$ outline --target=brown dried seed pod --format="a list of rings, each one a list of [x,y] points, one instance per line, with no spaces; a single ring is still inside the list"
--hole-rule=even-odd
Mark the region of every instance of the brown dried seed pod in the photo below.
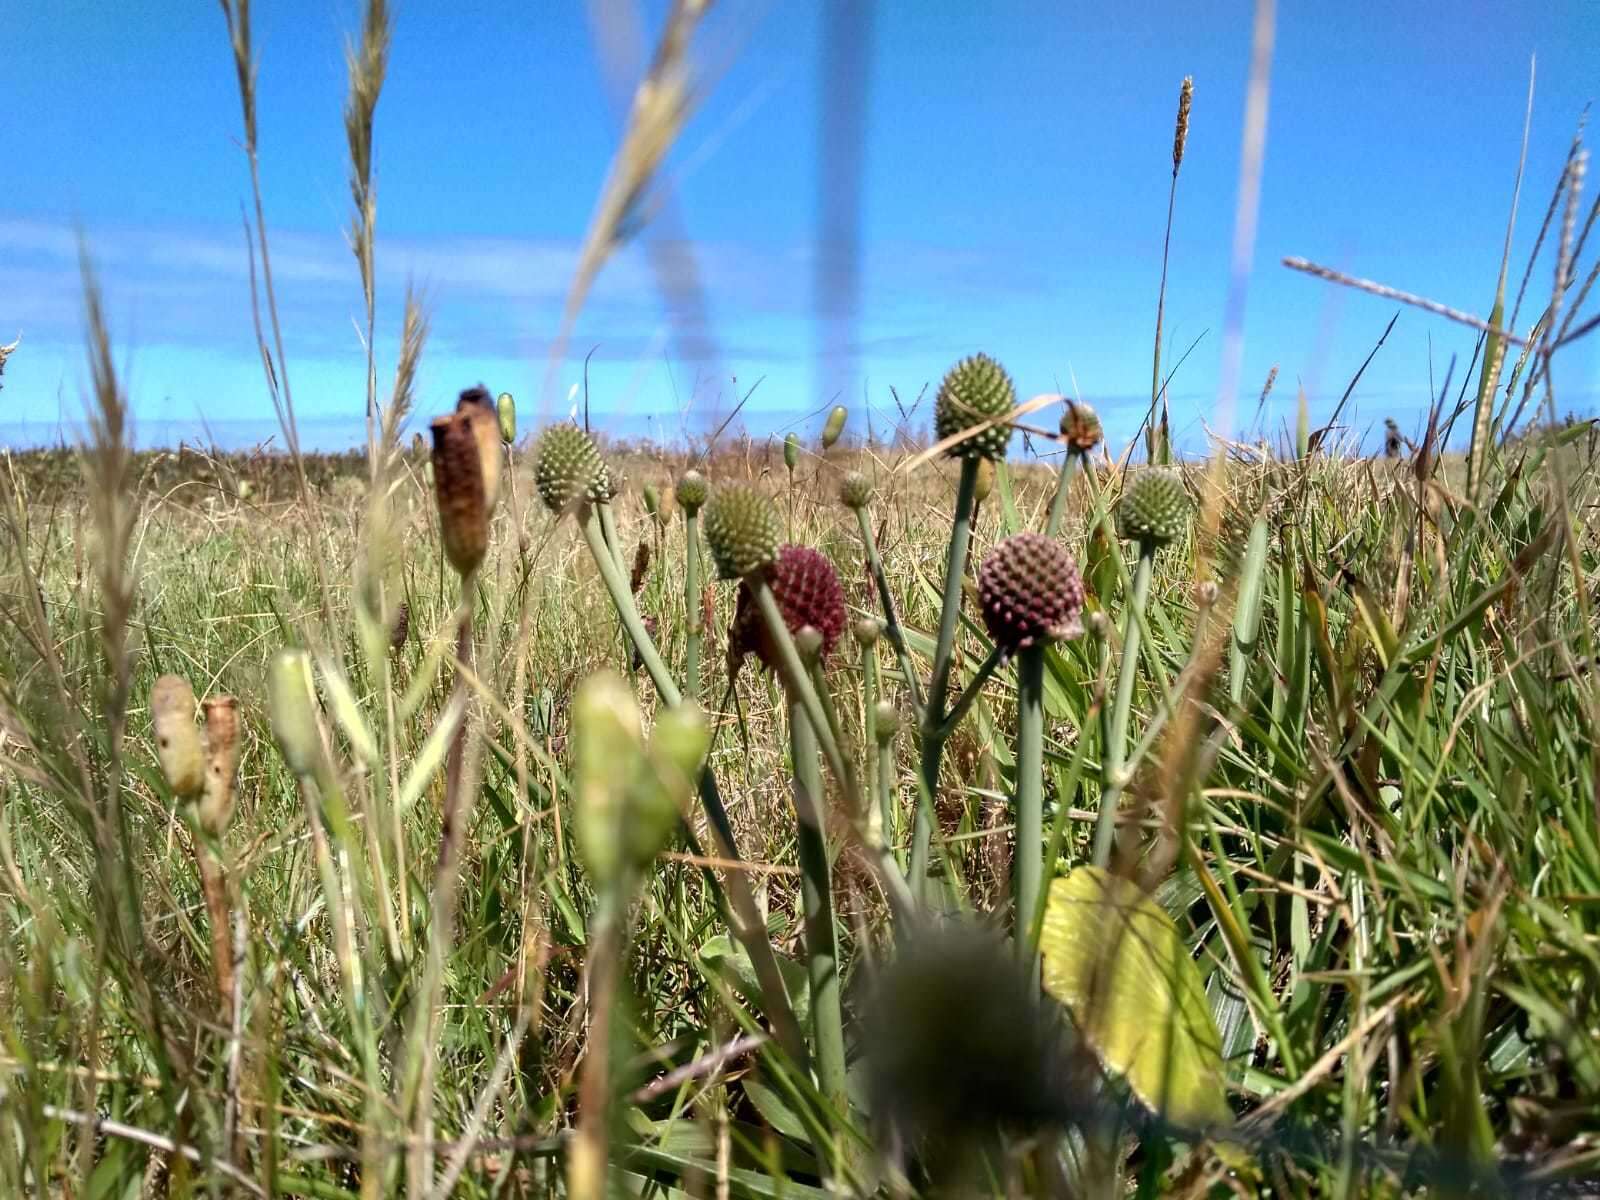
[[[238,762],[239,728],[237,701],[233,696],[219,695],[208,697],[203,704],[206,734],[206,768],[204,794],[198,810],[198,821],[202,829],[213,836],[221,836],[231,819],[235,801],[235,782]]]
[[[477,446],[487,511],[492,513],[497,503],[500,485],[501,445],[500,421],[495,403],[487,389],[480,385],[460,393],[456,412],[467,414]]]
[[[191,801],[204,788],[204,765],[200,737],[194,721],[195,697],[188,681],[176,675],[163,675],[154,682],[150,697],[150,708],[159,764],[168,785],[177,797]]]
[[[477,438],[468,415],[458,412],[432,421],[434,481],[445,553],[454,569],[465,578],[482,562],[488,543],[488,510]]]
[[[409,635],[410,621],[409,601],[401,600],[397,607],[395,619],[390,634],[390,647],[392,651],[398,652],[405,644]]]
[[[648,539],[642,539],[637,546],[632,565],[630,576],[630,590],[635,595],[639,594],[647,577],[652,555],[651,545]]]

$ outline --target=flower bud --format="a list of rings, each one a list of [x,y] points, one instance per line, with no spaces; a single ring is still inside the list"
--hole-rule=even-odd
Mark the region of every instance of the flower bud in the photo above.
[[[289,768],[299,778],[316,774],[322,762],[322,746],[317,703],[313,687],[310,656],[305,650],[283,649],[276,653],[268,666],[267,685],[269,721],[274,736]]]
[[[872,493],[872,485],[867,476],[860,471],[852,470],[845,473],[841,480],[839,494],[841,502],[846,508],[856,511],[866,506],[870,501]]]
[[[995,471],[994,464],[989,458],[980,458],[978,462],[975,477],[973,498],[975,503],[982,503],[989,497],[992,492],[995,480]]]
[[[800,445],[798,435],[791,431],[784,439],[783,456],[786,469],[791,475],[795,470],[798,464]]]
[[[200,738],[194,722],[195,696],[188,681],[176,675],[163,675],[154,682],[150,697],[150,709],[160,767],[170,790],[180,799],[191,800],[198,796],[204,785],[204,765]]]
[[[853,634],[858,644],[864,648],[874,645],[883,632],[884,623],[876,618],[872,617],[862,617],[853,624]]]
[[[680,507],[689,515],[695,515],[706,502],[709,492],[708,486],[704,476],[697,471],[691,469],[684,472],[676,484],[675,497]]]
[[[838,442],[844,430],[849,412],[844,405],[836,405],[830,411],[825,423],[821,438],[822,448],[826,451]]]
[[[894,704],[886,700],[879,700],[874,707],[874,726],[876,738],[880,745],[885,745],[894,739],[899,730],[901,719],[899,711]]]
[[[514,444],[516,437],[516,410],[514,398],[510,392],[502,392],[497,399],[496,407],[501,439],[507,445]]]
[[[1217,583],[1212,580],[1205,580],[1196,584],[1194,594],[1196,605],[1202,609],[1208,609],[1214,605],[1218,599],[1219,591]]]
[[[824,640],[823,633],[814,626],[805,625],[793,635],[795,647],[802,662],[808,665],[815,663],[820,657]]]

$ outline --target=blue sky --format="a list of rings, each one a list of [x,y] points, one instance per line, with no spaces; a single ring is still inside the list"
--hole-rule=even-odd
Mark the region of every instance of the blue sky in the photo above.
[[[744,416],[753,433],[782,429],[840,395],[886,432],[893,386],[907,403],[960,355],[985,349],[1009,366],[1023,395],[1075,387],[1126,438],[1147,398],[1175,103],[1182,76],[1195,76],[1194,118],[1179,186],[1166,315],[1169,362],[1200,338],[1172,385],[1174,421],[1192,448],[1215,409],[1250,33],[1247,4],[883,3],[857,35],[869,49],[859,216],[861,295],[847,362],[823,359],[813,291],[822,186],[834,180],[819,143],[824,3],[720,0],[699,46],[706,96],[669,162],[671,220],[645,234],[666,250],[690,248],[705,310],[687,315],[662,295],[642,244],[608,265],[558,369],[557,413],[588,352],[594,419],[625,433],[699,430],[760,379]],[[23,442],[77,421],[85,383],[75,233],[81,225],[101,275],[137,421],[145,440],[258,437],[272,416],[252,333],[241,212],[249,190],[232,61],[217,5],[55,0],[12,6],[0,50],[0,342],[24,334],[0,391],[0,441]],[[1282,5],[1278,13],[1261,217],[1246,320],[1240,419],[1247,424],[1268,368],[1281,367],[1266,429],[1292,423],[1297,382],[1325,413],[1391,317],[1395,305],[1285,271],[1278,260],[1294,253],[1484,314],[1491,303],[1521,133],[1530,53],[1539,55],[1533,131],[1513,265],[1520,272],[1583,107],[1600,85],[1600,4],[1583,0],[1508,7],[1475,1],[1357,3]],[[389,75],[377,114],[379,375],[391,373],[406,282],[425,290],[433,325],[419,385],[424,415],[479,379],[534,409],[578,248],[621,127],[622,99],[608,83],[586,5],[398,0]],[[311,443],[359,441],[365,391],[358,273],[342,238],[349,214],[343,127],[344,43],[360,17],[355,0],[276,0],[255,5],[262,172],[291,380]],[[1413,429],[1453,355],[1471,355],[1471,332],[1407,309],[1355,395],[1357,432],[1391,414]],[[1561,408],[1591,412],[1600,393],[1600,358],[1591,342],[1571,349],[1557,378]],[[1549,256],[1536,267],[1525,326],[1550,293]],[[659,28],[665,4],[643,4],[647,37]]]

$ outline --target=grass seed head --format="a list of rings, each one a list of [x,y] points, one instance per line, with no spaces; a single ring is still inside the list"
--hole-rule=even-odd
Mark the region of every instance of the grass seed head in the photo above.
[[[978,354],[960,361],[951,368],[942,381],[935,402],[935,424],[937,438],[944,440],[992,420],[998,422],[951,447],[947,452],[952,457],[996,460],[1004,457],[1012,434],[1011,426],[1003,421],[1016,404],[1015,385],[1001,364],[985,354]]]
[[[853,512],[864,508],[872,498],[872,484],[865,474],[856,470],[850,470],[845,473],[841,480],[839,492],[841,503]]]
[[[1097,414],[1093,408],[1086,404],[1068,401],[1060,422],[1060,431],[1070,451],[1086,455],[1094,450],[1102,440],[1103,430]]]
[[[1182,82],[1175,126],[1173,153],[1173,174],[1177,174],[1184,156],[1189,126],[1194,84],[1192,76],[1186,76]]]
[[[680,507],[689,515],[695,515],[706,503],[709,492],[707,481],[697,470],[689,469],[681,475],[675,487],[675,497]]]
[[[453,568],[463,577],[472,573],[482,561],[488,545],[489,513],[477,435],[468,414],[459,411],[436,419],[429,425],[433,436],[432,467],[444,551]]]
[[[720,578],[725,580],[740,579],[762,570],[772,563],[777,556],[782,534],[782,522],[775,506],[763,492],[748,484],[732,484],[719,487],[705,507],[705,537]]]
[[[197,814],[200,827],[214,837],[222,836],[234,812],[235,784],[239,753],[239,724],[237,700],[232,696],[218,695],[209,697],[203,703],[206,737],[206,769],[204,794]]]
[[[1123,538],[1159,549],[1180,537],[1188,526],[1192,506],[1180,476],[1172,470],[1151,467],[1136,472],[1118,504],[1118,531]]]
[[[983,562],[978,577],[979,598],[985,624],[996,643],[1009,654],[1036,644],[1079,636],[1083,630],[1081,615],[1086,595],[1077,565],[1057,540],[1038,533],[1024,532],[1004,539],[993,548]]]
[[[580,501],[598,502],[608,500],[613,492],[610,472],[598,448],[588,434],[574,424],[564,423],[547,428],[541,438],[536,452],[535,483],[544,504],[553,512],[563,512]]]
[[[150,697],[150,708],[159,764],[169,788],[180,799],[193,800],[204,788],[204,763],[200,736],[195,724],[195,695],[187,679],[174,675],[162,675],[154,683]]]

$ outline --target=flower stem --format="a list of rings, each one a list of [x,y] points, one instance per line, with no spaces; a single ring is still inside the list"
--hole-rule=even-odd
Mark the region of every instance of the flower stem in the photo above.
[[[700,549],[698,533],[698,513],[685,510],[684,520],[685,532],[685,599],[687,618],[685,669],[685,692],[697,700],[700,692],[700,669],[702,638],[702,614],[700,574]]]
[[[941,619],[927,703],[922,714],[923,740],[920,771],[929,804],[919,807],[914,827],[910,866],[910,883],[913,893],[921,897],[925,889],[932,825],[932,811],[937,795],[941,761],[947,734],[943,728],[946,702],[962,595],[962,575],[967,555],[978,462],[976,458],[964,458],[962,464],[950,541],[948,547]]]
[[[864,506],[855,511],[868,562],[869,571],[875,583],[884,616],[885,632],[895,650],[915,710],[920,720],[923,701],[920,683],[913,666],[893,598],[881,560],[867,511]]]
[[[806,1052],[766,930],[744,872],[736,869],[726,873],[726,889],[733,911],[729,927],[750,955],[778,1039],[797,1061],[805,1061]],[[620,620],[653,681],[661,702],[669,706],[679,704],[683,697],[641,621],[627,584],[606,546],[597,518],[591,512],[581,522],[583,533]],[[734,861],[740,860],[731,821],[721,800],[714,773],[709,766],[702,769],[699,785],[701,801],[724,856]]]
[[[817,729],[802,703],[791,695],[789,713],[798,843],[816,1069],[822,1091],[842,1114],[848,1108],[837,943],[831,885],[831,873],[824,822],[823,788],[818,753]]]
[[[875,851],[885,845],[885,832],[888,827],[888,809],[882,786],[882,775],[878,768],[878,760],[884,754],[877,741],[877,716],[876,709],[879,693],[877,650],[875,643],[863,643],[861,648],[862,695],[863,707],[863,738],[866,756],[869,792],[865,826],[868,843]]]
[[[1075,469],[1080,465],[1080,452],[1069,449],[1064,462],[1058,474],[1057,485],[1053,498],[1046,530],[1048,536],[1053,537],[1058,536],[1064,515],[1065,504]]]
[[[1003,662],[1006,655],[999,646],[994,646],[990,651],[946,717],[941,727],[941,735],[948,738],[975,702],[987,682]]]
[[[790,700],[801,705],[809,720],[830,770],[838,781],[850,811],[860,812],[859,794],[852,765],[843,755],[828,718],[826,709],[810,680],[769,585],[760,576],[751,576],[746,580],[766,623],[772,641],[778,652],[778,671]]]
[[[1102,757],[1102,794],[1095,830],[1092,859],[1093,866],[1104,867],[1108,864],[1114,835],[1116,812],[1126,783],[1125,774],[1126,739],[1139,654],[1141,622],[1150,587],[1155,547],[1142,543],[1134,578],[1129,608],[1125,616],[1122,647],[1115,698],[1107,727],[1107,738]]]
[[[1035,644],[1022,650],[1018,659],[1018,712],[1016,742],[1016,829],[1013,871],[1014,913],[1014,939],[1021,962],[1031,965],[1034,955],[1029,928],[1041,885],[1041,857],[1043,850],[1043,693],[1044,647]]]

